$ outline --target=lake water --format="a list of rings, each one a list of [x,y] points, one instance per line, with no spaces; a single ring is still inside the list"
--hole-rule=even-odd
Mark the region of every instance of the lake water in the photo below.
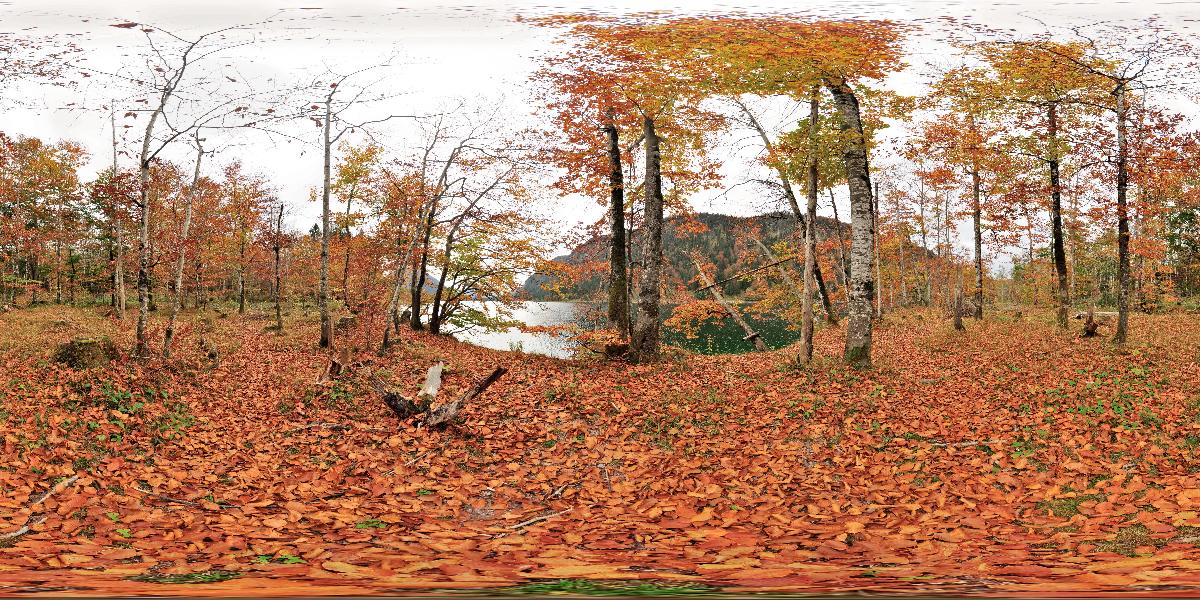
[[[515,350],[564,358],[571,358],[576,350],[566,337],[548,333],[523,331],[517,328],[497,332],[471,331],[458,334],[459,339],[480,346],[503,350]],[[754,351],[752,342],[743,339],[744,333],[731,319],[725,319],[717,322],[708,322],[698,329],[696,337],[690,339],[678,331],[663,329],[663,342],[703,354],[730,354]],[[533,326],[548,326],[574,324],[591,329],[604,322],[603,306],[584,302],[524,302],[513,315],[514,319]],[[751,317],[747,319],[769,347],[774,349],[794,343],[799,337],[799,331],[788,327],[789,323],[778,319],[764,319]],[[664,317],[669,317],[671,308],[667,306]]]

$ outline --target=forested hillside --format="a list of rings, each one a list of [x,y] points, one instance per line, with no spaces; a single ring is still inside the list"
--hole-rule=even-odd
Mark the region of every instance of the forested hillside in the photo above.
[[[692,281],[697,272],[690,255],[697,253],[714,266],[717,281],[724,280],[754,266],[772,262],[752,240],[757,239],[770,249],[781,241],[791,243],[795,232],[795,219],[784,211],[749,217],[707,213],[668,217],[664,222],[664,254],[675,283]],[[560,285],[554,275],[534,274],[524,282],[524,291],[531,300],[599,300],[606,286],[603,275],[598,273],[581,280]],[[609,236],[595,236],[568,253],[552,260],[572,265],[607,261]],[[720,285],[726,295],[739,296],[751,285],[747,279],[735,278]],[[820,240],[825,241],[837,238],[837,230],[832,219],[822,217],[817,219]],[[632,249],[633,262],[641,261],[640,246],[635,243]],[[843,235],[848,235],[848,226],[842,222]],[[635,231],[632,238],[637,239],[641,232]],[[797,265],[789,263],[786,268],[795,269]],[[788,257],[776,255],[774,261]]]

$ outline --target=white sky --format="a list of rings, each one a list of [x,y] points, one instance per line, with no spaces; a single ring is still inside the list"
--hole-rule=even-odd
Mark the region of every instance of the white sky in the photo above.
[[[479,106],[502,104],[514,123],[533,123],[538,117],[529,104],[526,81],[553,34],[515,21],[514,17],[577,11],[630,12],[653,10],[692,11],[807,12],[820,15],[878,17],[930,23],[943,16],[963,18],[994,27],[1011,27],[1021,31],[1042,31],[1037,19],[1053,24],[1079,24],[1102,20],[1122,22],[1158,15],[1174,31],[1195,35],[1200,24],[1200,0],[1043,2],[1035,0],[977,2],[966,0],[774,0],[749,3],[697,1],[623,0],[612,2],[534,2],[527,0],[480,0],[459,4],[426,0],[389,2],[306,0],[293,2],[242,0],[99,2],[95,0],[0,0],[0,31],[75,34],[93,66],[111,69],[123,63],[134,69],[138,64],[130,55],[145,48],[140,32],[107,26],[122,21],[149,23],[183,34],[193,34],[279,15],[304,19],[285,26],[273,25],[263,34],[268,40],[222,63],[245,64],[242,73],[256,79],[274,78],[279,82],[310,78],[324,64],[345,71],[376,63],[393,54],[399,58],[377,90],[400,94],[384,112],[413,113],[431,111],[461,98]],[[319,205],[307,201],[309,190],[320,183],[320,154],[316,149],[318,129],[311,126],[294,130],[313,139],[313,147],[251,139],[218,155],[208,174],[235,157],[273,182],[282,198],[293,201],[292,225],[306,231],[319,216]],[[78,141],[92,152],[89,175],[111,163],[107,112],[53,110],[67,101],[60,91],[24,86],[18,89],[27,106],[6,110],[0,126],[7,133]],[[752,186],[742,186],[715,200],[715,193],[692,199],[697,210],[748,215],[765,208]],[[945,57],[935,33],[913,35],[910,71],[891,83],[902,91],[913,89],[927,63]],[[554,214],[566,224],[596,219],[602,211],[594,202],[578,199],[561,202]],[[749,156],[734,138],[723,172],[730,186],[746,178]],[[116,94],[95,77],[82,92],[93,107]],[[413,132],[400,125],[378,132],[389,147],[400,147]]]

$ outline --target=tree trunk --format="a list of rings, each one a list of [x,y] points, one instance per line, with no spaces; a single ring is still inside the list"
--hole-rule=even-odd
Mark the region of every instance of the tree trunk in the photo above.
[[[1118,320],[1113,342],[1117,344],[1124,344],[1128,336],[1128,315],[1131,283],[1129,250],[1130,234],[1127,196],[1128,180],[1127,107],[1125,83],[1121,82],[1116,89],[1117,145],[1118,143],[1116,188],[1118,227],[1118,292],[1117,296]]]
[[[872,208],[872,226],[874,251],[873,256],[873,265],[875,276],[876,286],[882,288],[883,280],[881,269],[881,247],[879,225],[879,181],[875,181]],[[877,288],[875,296],[875,305],[874,318],[878,319],[882,318],[882,302],[883,294]]]
[[[349,223],[350,223],[351,207],[354,191],[353,185],[347,199],[345,217],[346,222],[345,241],[345,248],[342,279],[343,301],[346,306],[350,306],[348,277],[349,273],[351,250],[352,234]]]
[[[1058,287],[1057,312],[1057,322],[1059,327],[1065,329],[1068,325],[1067,321],[1070,298],[1063,232],[1061,192],[1058,152],[1058,138],[1057,103],[1051,103],[1048,108],[1048,128],[1050,149],[1048,162],[1051,192],[1051,216],[1053,255]]]
[[[660,143],[653,118],[645,117],[643,121],[646,161],[645,188],[645,241],[642,261],[644,266],[638,305],[638,319],[631,341],[631,355],[636,362],[650,362],[658,359],[660,342],[660,290],[663,267],[663,249],[662,242],[664,211],[664,203],[661,185],[661,166]]]
[[[326,97],[325,106],[323,140],[324,157],[323,170],[321,248],[320,255],[320,274],[318,304],[320,315],[320,335],[319,348],[331,348],[333,344],[333,330],[329,306],[329,263],[331,160],[332,147],[331,134],[331,114],[332,92]]]
[[[805,216],[799,205],[798,200],[787,174],[781,167],[775,167],[776,172],[797,225],[796,229],[802,234],[807,228]],[[838,322],[837,315],[833,308],[821,270],[819,262],[817,262],[814,271],[814,275],[828,323],[836,326]],[[759,135],[764,144],[764,148],[770,152],[774,146],[766,131],[746,106],[737,101],[737,103]],[[835,220],[840,236],[840,225],[837,221],[835,216]]]
[[[113,280],[115,302],[114,306],[116,318],[121,321],[125,318],[126,306],[126,293],[124,281],[124,240],[117,202],[115,197],[110,199],[111,203],[112,219],[111,224],[114,234],[115,258]],[[115,112],[110,112],[110,118],[112,130],[113,161],[112,166],[113,188],[115,192],[115,184],[118,172],[118,158],[115,119]]]
[[[281,334],[283,331],[283,325],[281,307],[282,286],[281,271],[281,259],[282,231],[284,208],[282,202],[279,207],[277,219],[276,233],[273,245],[274,257],[274,298],[276,322],[276,331]]]
[[[844,360],[855,368],[868,368],[871,364],[872,318],[872,303],[875,291],[871,266],[873,251],[873,202],[866,146],[857,97],[847,83],[841,82],[826,84],[833,96],[842,122],[842,129],[850,133],[845,146],[843,158],[850,195],[852,239],[851,246],[851,278],[848,293],[848,319]]]
[[[184,267],[186,259],[186,250],[191,220],[193,203],[199,180],[203,151],[198,138],[196,142],[198,147],[192,182],[185,197],[184,218],[182,226],[178,254],[173,276],[174,287],[167,327],[164,336],[162,352],[163,358],[171,358],[171,346],[175,333],[175,327],[180,306],[180,300],[182,296]]]
[[[138,289],[139,311],[136,327],[136,338],[135,357],[144,358],[149,356],[146,332],[146,328],[150,303],[150,271],[151,267],[150,246],[150,203],[149,199],[150,163],[147,155],[150,141],[150,132],[148,131],[145,140],[143,158],[140,162],[139,175],[139,207],[140,211],[137,291]]]
[[[623,339],[628,339],[630,330],[628,287],[628,270],[625,247],[624,192],[623,170],[620,151],[618,130],[614,123],[609,122],[604,127],[608,140],[608,151],[610,170],[609,178],[610,188],[609,215],[610,234],[609,255],[608,306],[608,320],[610,327],[620,332]]]
[[[444,256],[441,271],[432,302],[429,326],[430,332],[436,335],[440,334],[443,317],[442,312],[442,299],[445,285],[451,263],[451,254],[458,223],[447,233],[444,248]]]
[[[245,276],[246,264],[245,266],[246,241],[247,235],[245,222],[240,224],[239,237],[239,254],[238,277],[239,314],[245,314],[246,293]]]
[[[814,331],[813,314],[814,278],[816,262],[816,207],[819,188],[819,159],[817,150],[819,127],[819,88],[813,88],[810,100],[809,129],[809,149],[807,163],[807,199],[804,235],[804,258],[800,353],[798,360],[800,364],[806,365],[812,360]]]
[[[981,199],[982,193],[980,175],[978,169],[974,169],[971,174],[972,178],[972,203],[974,244],[975,276],[974,305],[973,319],[982,320],[983,316],[983,289],[984,277],[982,252]]]
[[[436,200],[431,202],[424,225],[421,257],[419,267],[414,272],[414,280],[411,292],[410,321],[411,329],[419,331],[423,329],[420,316],[423,290],[426,281],[429,251],[436,210]]]

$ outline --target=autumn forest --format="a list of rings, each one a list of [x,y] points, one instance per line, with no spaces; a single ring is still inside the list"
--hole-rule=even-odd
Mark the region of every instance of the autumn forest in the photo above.
[[[388,52],[314,59],[304,73],[284,76],[263,66],[302,34],[321,40],[319,8],[201,30],[106,16],[70,35],[27,28],[0,33],[0,149],[0,595],[355,595],[486,589],[500,594],[715,595],[755,592],[1046,595],[1109,592],[1152,594],[1200,589],[1200,219],[1200,44],[1177,23],[1164,18],[1028,23],[1016,30],[958,17],[908,20],[779,12],[545,12],[505,15],[505,27],[546,42],[521,55],[521,76],[475,97],[445,95],[426,107],[409,96],[438,86],[402,76],[414,61]],[[69,120],[81,136],[30,133],[30,115]],[[100,40],[116,40],[120,61],[105,64]]]

